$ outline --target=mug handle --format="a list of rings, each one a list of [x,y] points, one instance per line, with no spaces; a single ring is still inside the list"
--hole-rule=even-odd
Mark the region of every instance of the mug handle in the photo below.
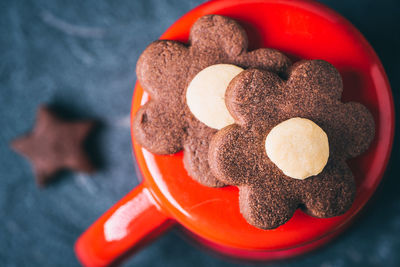
[[[117,263],[129,255],[134,253],[138,250],[170,228],[175,222],[163,211],[155,200],[150,191],[142,182],[104,214],[80,236],[75,245],[75,252],[79,260],[83,266],[92,267],[106,266]]]

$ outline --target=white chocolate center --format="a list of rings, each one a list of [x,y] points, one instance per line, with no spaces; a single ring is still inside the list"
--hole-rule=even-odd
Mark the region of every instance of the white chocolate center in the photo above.
[[[282,122],[273,128],[268,135],[265,142],[266,153],[272,162],[286,175],[292,178],[303,179],[319,174],[323,169],[327,163],[329,156],[329,147],[328,138],[325,132],[316,124],[310,120],[302,118],[292,118]]]
[[[234,123],[234,120],[227,109],[225,103],[225,92],[230,82],[239,73],[244,70],[237,66],[229,64],[217,64],[208,67],[199,72],[190,83],[186,92],[186,99],[188,107],[194,116],[200,121],[210,127],[216,129],[221,129],[224,127]]]

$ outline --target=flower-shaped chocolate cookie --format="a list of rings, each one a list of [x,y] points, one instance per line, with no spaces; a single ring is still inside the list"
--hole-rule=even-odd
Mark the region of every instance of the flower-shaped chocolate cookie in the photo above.
[[[224,185],[214,177],[209,169],[208,160],[208,149],[210,139],[217,130],[209,127],[198,120],[190,111],[186,103],[186,90],[189,84],[198,73],[207,67],[217,64],[232,64],[244,68],[258,68],[271,71],[284,76],[291,63],[286,56],[275,50],[263,48],[248,52],[247,47],[248,40],[244,30],[233,20],[219,15],[205,15],[195,22],[191,29],[189,41],[189,46],[173,41],[163,40],[157,41],[148,46],[138,60],[137,69],[138,80],[143,88],[150,94],[151,100],[141,107],[135,116],[133,124],[135,138],[143,146],[150,151],[157,154],[172,154],[184,149],[184,164],[190,175],[196,180],[205,185],[215,187]]]
[[[219,131],[214,135],[210,144],[209,157],[210,167],[215,176],[225,184],[237,186],[239,190],[240,211],[249,223],[259,228],[266,229],[276,228],[289,220],[297,208],[301,208],[310,215],[323,218],[341,215],[351,207],[356,190],[352,173],[345,161],[360,154],[367,149],[374,136],[374,123],[372,115],[363,105],[354,102],[344,103],[340,102],[342,90],[342,80],[337,70],[327,62],[319,60],[301,61],[292,66],[287,80],[283,80],[273,73],[256,69],[251,69],[241,72],[232,80],[227,89],[225,99],[227,107],[236,122]]]

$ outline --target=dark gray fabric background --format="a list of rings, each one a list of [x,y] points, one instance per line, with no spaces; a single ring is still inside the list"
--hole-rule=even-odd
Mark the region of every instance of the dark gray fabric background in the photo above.
[[[133,87],[136,79],[134,70],[137,58],[146,45],[160,36],[164,30],[182,15],[202,2],[201,0],[177,0],[63,1],[14,1],[0,0],[0,266],[78,266],[73,250],[74,241],[92,222],[137,184],[132,161],[129,125],[129,114]],[[278,266],[400,266],[400,215],[399,142],[396,142],[390,166],[380,187],[358,221],[336,241],[323,248],[305,256],[290,261],[271,264]],[[101,169],[92,176],[67,172],[60,175],[57,181],[45,189],[37,189],[29,163],[10,149],[8,143],[14,138],[30,130],[34,122],[36,109],[40,103],[49,103],[65,116],[75,118],[94,118],[102,123],[91,137],[88,147]],[[400,3],[395,0],[356,0],[346,1],[324,0],[326,4],[342,14],[358,27],[375,49],[383,62],[391,82],[396,103],[399,103]],[[209,255],[182,239],[181,235],[171,231],[127,261],[124,266],[236,266],[236,264]]]

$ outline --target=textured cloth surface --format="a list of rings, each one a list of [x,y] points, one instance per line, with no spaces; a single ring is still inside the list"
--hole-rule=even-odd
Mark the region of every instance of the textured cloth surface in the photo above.
[[[204,1],[199,0],[69,1],[24,1],[1,0],[0,5],[0,266],[79,266],[73,251],[73,245],[77,237],[97,218],[138,183],[133,164],[129,126],[129,113],[133,87],[136,79],[134,71],[138,57],[148,44],[159,37],[165,29],[186,12]],[[390,164],[382,183],[374,197],[353,226],[335,241],[316,251],[294,260],[271,264],[278,266],[400,266],[400,195],[397,190],[400,186],[399,148],[396,140]],[[14,138],[29,131],[34,123],[36,110],[41,103],[48,103],[72,118],[87,119],[96,119],[102,122],[91,138],[88,147],[101,170],[91,176],[67,172],[61,174],[58,180],[45,189],[37,189],[29,162],[11,150],[8,144]],[[324,0],[323,2],[349,19],[368,39],[380,57],[389,77],[396,103],[400,103],[400,64],[400,37],[398,33],[400,22],[400,3],[395,0],[338,1]],[[244,266],[217,258],[197,248],[175,231],[171,231],[129,259],[123,266]]]

